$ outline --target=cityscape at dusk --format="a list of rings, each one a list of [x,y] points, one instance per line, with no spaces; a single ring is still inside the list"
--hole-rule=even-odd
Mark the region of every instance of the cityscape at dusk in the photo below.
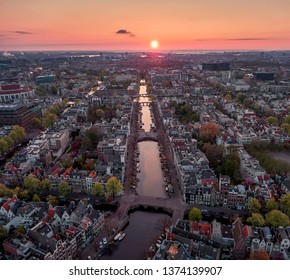
[[[290,260],[290,1],[286,0],[269,1],[189,0],[170,1],[60,0],[41,1],[33,0],[1,1],[0,34],[0,260],[97,260],[106,260],[119,276],[121,269],[113,268],[116,260],[182,260],[191,264],[187,267],[165,266],[154,271],[163,276],[221,275],[222,266],[199,266],[195,260]],[[89,275],[94,269],[81,270],[75,266],[68,270],[70,275]],[[143,276],[150,272],[144,266],[125,275]]]
[[[268,1],[260,0],[252,1],[206,0],[202,1],[192,0],[169,1],[165,0],[156,1],[150,0],[142,2],[131,0],[116,1],[112,0],[85,0],[81,2],[77,0],[53,0],[47,1],[29,0],[25,1],[17,0],[1,1],[0,36],[0,49],[4,51],[15,50],[25,51],[30,50],[87,50],[148,51],[152,40],[160,41],[160,51],[183,50],[283,50],[289,48],[290,42],[290,22],[289,18],[290,2],[286,0]]]

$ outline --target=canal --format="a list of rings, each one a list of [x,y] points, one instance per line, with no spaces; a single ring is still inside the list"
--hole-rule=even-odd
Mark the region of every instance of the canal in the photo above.
[[[139,166],[138,168],[139,172],[137,178],[139,179],[139,183],[137,185],[137,191],[138,195],[145,196],[151,196],[155,197],[168,198],[163,181],[163,176],[159,154],[158,143],[153,141],[143,141],[138,144],[138,149],[140,153],[139,160]],[[141,117],[142,129],[146,132],[150,132],[152,125],[154,126],[153,113],[151,117],[150,103],[150,99],[147,97],[139,96],[139,102],[141,105]],[[139,95],[143,95],[147,93],[147,89],[146,85],[141,85],[140,88]],[[145,82],[142,80],[141,84]]]
[[[107,254],[100,259],[115,260],[143,260],[150,247],[156,240],[160,234],[162,229],[162,220],[170,217],[163,213],[139,211],[140,210],[130,213],[129,225],[124,230],[126,236],[116,247],[112,247]],[[138,169],[139,171],[137,176],[138,180],[136,191],[139,196],[150,196],[164,198],[168,198],[163,182],[163,176],[159,154],[158,143],[153,141],[143,141],[138,143],[139,157]],[[140,96],[138,100],[141,105],[141,111],[140,128],[146,132],[149,132],[154,123],[152,118],[149,104],[150,102],[149,98]],[[145,83],[141,80],[139,95],[146,94],[146,85],[141,85]]]
[[[115,247],[117,248],[112,248],[108,253],[101,258],[103,260],[141,260],[145,258],[148,251],[150,247],[156,240],[160,234],[162,230],[162,220],[166,219],[167,215],[160,213],[148,212],[140,211],[136,211],[130,214],[130,220],[128,225],[124,231],[126,235],[124,239]]]

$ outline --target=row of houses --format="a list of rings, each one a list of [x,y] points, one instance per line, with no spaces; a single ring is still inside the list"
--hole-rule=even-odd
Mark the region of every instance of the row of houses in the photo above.
[[[26,233],[15,233],[3,241],[3,248],[5,252],[11,255],[16,259],[32,259],[61,260],[74,259],[78,258],[81,251],[88,243],[92,242],[95,236],[97,236],[104,226],[104,214],[97,210],[94,210],[90,204],[86,205],[84,202],[80,201],[76,204],[72,201],[67,207],[63,206],[58,206],[52,207],[50,204],[41,202],[37,203],[20,201],[15,194],[11,199],[0,199],[0,220],[4,230],[8,232],[18,228],[23,228]]]
[[[290,259],[290,227],[283,228],[283,227],[274,228],[264,227],[256,228],[243,224],[238,217],[231,225],[224,225],[215,220],[210,223],[200,221],[196,222],[185,220],[179,220],[167,231],[166,238],[160,245],[153,259],[162,260],[184,260],[188,259],[203,260],[223,260],[227,259],[242,260],[249,258],[254,255],[262,253],[272,259]]]

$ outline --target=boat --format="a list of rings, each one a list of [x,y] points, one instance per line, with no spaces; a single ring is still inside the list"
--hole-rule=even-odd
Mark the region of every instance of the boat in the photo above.
[[[119,241],[123,240],[126,234],[124,232],[120,235],[119,240]]]
[[[166,192],[169,190],[167,186],[165,188]]]
[[[123,233],[121,230],[114,238],[114,241],[118,241],[120,237]]]

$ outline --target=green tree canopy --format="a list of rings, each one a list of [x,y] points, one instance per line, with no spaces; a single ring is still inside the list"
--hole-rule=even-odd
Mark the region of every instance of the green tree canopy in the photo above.
[[[32,128],[37,129],[41,129],[42,127],[42,121],[40,119],[35,117],[35,118],[32,119],[31,124],[30,124]]]
[[[30,195],[36,194],[40,194],[41,189],[40,184],[41,186],[40,180],[33,176],[34,175],[28,175],[24,180],[24,185],[25,189],[27,189]]]
[[[65,197],[66,197],[71,193],[72,189],[66,181],[62,181],[59,183],[58,190],[59,194]]]
[[[276,202],[275,198],[272,198],[268,200],[266,204],[266,209],[268,212],[274,210],[278,210],[279,206],[278,202]]]
[[[290,115],[287,115],[284,120],[283,123],[285,123],[290,124]]]
[[[280,209],[285,213],[288,215],[290,215],[290,194],[286,194],[282,196],[280,200]]]
[[[112,196],[114,200],[115,196],[117,196],[121,194],[123,190],[123,187],[121,183],[116,177],[113,176],[107,180],[105,187],[106,191],[105,196],[107,197]]]
[[[276,117],[272,116],[268,117],[267,116],[266,121],[271,125],[278,125],[278,119]]]
[[[34,194],[32,198],[32,201],[35,202],[40,202],[41,201],[40,197],[36,194]]]
[[[46,199],[48,203],[49,203],[53,206],[56,206],[58,204],[58,200],[57,200],[56,196],[49,195]]]
[[[263,227],[265,224],[265,220],[263,216],[261,214],[257,213],[252,213],[252,216],[251,217],[247,219],[247,222],[253,225],[254,226],[259,227]]]
[[[100,182],[96,182],[94,185],[93,190],[93,194],[97,196],[99,196],[103,194],[103,187],[101,183]]]
[[[4,226],[0,225],[0,239],[4,239],[7,235],[7,233],[3,227]]]
[[[193,221],[200,221],[202,219],[202,215],[201,210],[195,207],[191,209],[189,213],[189,219]]]
[[[248,209],[253,213],[259,213],[259,212],[261,208],[262,207],[260,203],[256,198],[253,198],[249,200],[247,204]]]
[[[285,227],[289,225],[290,225],[290,221],[288,216],[282,212],[278,210],[273,210],[268,213],[267,213],[265,217],[266,217],[266,222],[271,226],[278,227],[280,226]]]

